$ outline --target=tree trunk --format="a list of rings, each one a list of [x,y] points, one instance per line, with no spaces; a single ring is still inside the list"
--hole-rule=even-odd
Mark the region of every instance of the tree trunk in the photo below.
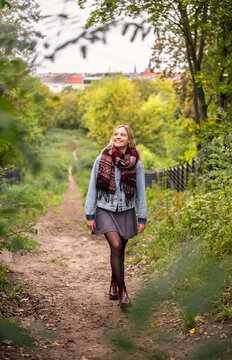
[[[203,89],[201,85],[200,87],[197,87],[197,95],[199,103],[200,120],[201,121],[205,121],[203,120],[207,119],[207,105],[205,99],[205,94]]]
[[[192,38],[192,34],[190,29],[188,16],[186,8],[183,8],[181,2],[179,5],[179,9],[182,21],[183,30],[184,30],[183,34],[185,39],[187,55],[188,62],[192,80],[193,90],[193,101],[195,122],[199,125],[203,121],[207,118],[207,105],[205,99],[205,94],[202,85],[200,85],[196,82],[195,77],[201,70],[201,64],[203,55],[204,43],[203,37],[201,37],[198,56],[197,55],[197,42]]]

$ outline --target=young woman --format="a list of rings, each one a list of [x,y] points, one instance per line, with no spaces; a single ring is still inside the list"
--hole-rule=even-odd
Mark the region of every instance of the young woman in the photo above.
[[[124,268],[125,250],[128,239],[132,238],[139,233],[144,232],[146,221],[146,207],[145,184],[143,167],[137,151],[133,133],[129,126],[125,125],[118,125],[114,131],[109,144],[96,159],[92,171],[85,207],[87,223],[88,227],[95,235],[104,234],[109,244],[111,251],[111,262],[112,276],[109,294],[109,299],[114,300],[119,299],[119,306],[129,306],[130,302],[125,285],[124,278]],[[138,212],[138,225],[135,213],[135,206],[137,206]]]

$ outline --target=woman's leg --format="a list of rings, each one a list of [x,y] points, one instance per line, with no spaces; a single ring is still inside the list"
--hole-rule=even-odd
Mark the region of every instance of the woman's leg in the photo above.
[[[127,240],[120,236],[118,232],[107,232],[105,236],[110,246],[111,252],[111,258],[112,278],[109,295],[109,298],[113,300],[119,298],[119,303],[120,307],[128,306],[131,304],[129,299],[125,285],[124,278],[124,267],[125,251]],[[117,293],[116,281],[118,286],[118,291]]]
[[[123,274],[126,272],[124,272],[125,256],[125,251],[127,243],[128,240],[123,238],[121,235],[122,247],[122,270]],[[123,276],[124,278],[124,275]]]
[[[120,236],[118,232],[106,232],[105,236],[110,246],[111,252],[111,261],[112,275],[112,279],[116,280],[118,285],[124,285],[124,269],[125,251],[127,240]]]

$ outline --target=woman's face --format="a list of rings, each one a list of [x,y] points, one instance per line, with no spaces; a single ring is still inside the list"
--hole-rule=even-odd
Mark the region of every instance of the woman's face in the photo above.
[[[113,145],[119,149],[120,151],[124,152],[126,149],[128,145],[129,141],[127,132],[125,128],[123,127],[119,127],[121,128],[116,129],[116,131],[114,132],[112,140],[113,140]]]

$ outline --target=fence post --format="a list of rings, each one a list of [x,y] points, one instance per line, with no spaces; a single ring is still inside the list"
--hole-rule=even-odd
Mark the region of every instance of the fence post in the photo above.
[[[185,191],[189,178],[190,174],[195,172],[196,168],[195,164],[196,162],[194,158],[192,160],[192,166],[188,161],[179,165],[174,166],[162,169],[158,169],[145,171],[145,182],[146,186],[152,186],[152,181],[154,181],[158,184],[163,188],[171,189],[175,189],[178,191]]]

